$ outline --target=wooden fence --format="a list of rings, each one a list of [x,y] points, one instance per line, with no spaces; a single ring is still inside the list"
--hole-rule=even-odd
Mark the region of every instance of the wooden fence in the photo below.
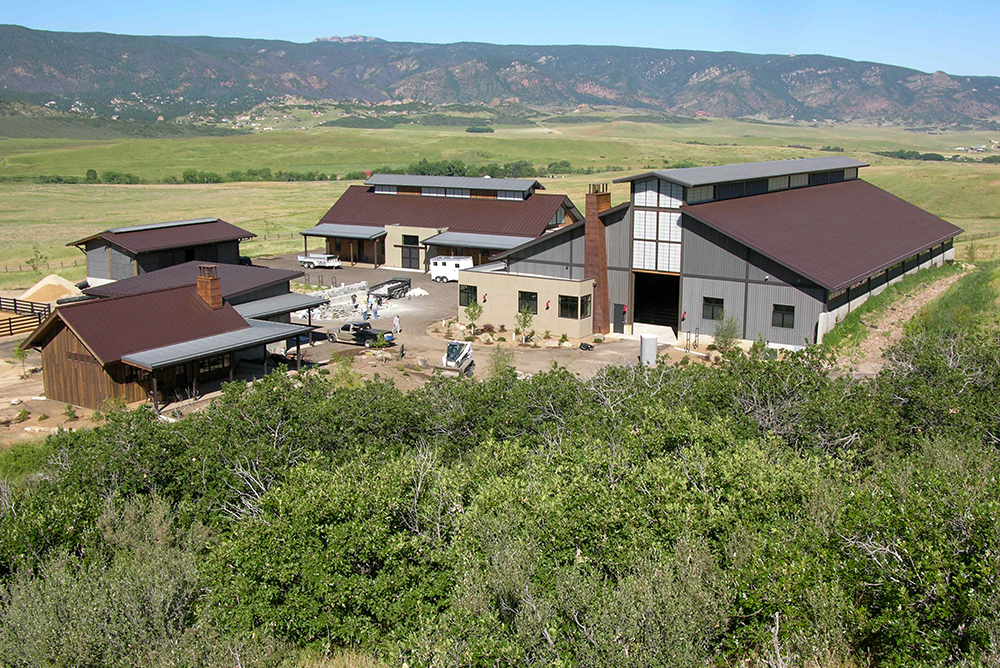
[[[48,303],[44,303],[12,298],[0,297],[0,311],[11,313],[18,315],[28,315],[39,316],[43,318],[49,315],[52,309]]]
[[[987,232],[971,234],[963,233],[955,238],[955,243],[969,242],[981,239],[990,238],[1000,236],[1000,231],[995,231],[993,232]]]
[[[39,315],[17,315],[4,320],[0,320],[0,337],[11,336],[30,333],[44,320],[45,316]]]

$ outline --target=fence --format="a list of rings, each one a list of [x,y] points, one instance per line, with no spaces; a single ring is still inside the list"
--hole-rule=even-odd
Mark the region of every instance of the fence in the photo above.
[[[955,238],[955,243],[959,243],[1000,236],[1000,231],[995,231],[993,232],[987,232],[971,234],[963,233]]]
[[[341,282],[337,280],[337,275],[311,274],[307,272],[296,282],[306,285],[313,286],[317,286],[321,288],[336,288]],[[348,292],[353,292],[353,289]]]
[[[37,327],[45,317],[41,315],[18,315],[5,320],[0,320],[0,337],[7,336],[11,336],[29,333]]]
[[[39,316],[43,318],[47,316],[51,313],[51,306],[46,303],[36,302],[20,299],[2,297],[0,300],[0,311],[21,315],[26,314]]]
[[[34,272],[44,269],[62,268],[79,266],[85,264],[85,260],[77,259],[72,261],[66,260],[67,261],[37,263],[33,266],[27,263],[15,265],[3,265],[3,273]]]

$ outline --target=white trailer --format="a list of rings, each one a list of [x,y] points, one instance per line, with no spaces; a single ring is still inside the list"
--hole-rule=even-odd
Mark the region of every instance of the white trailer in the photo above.
[[[470,256],[438,256],[430,259],[430,274],[433,281],[438,282],[445,282],[458,281],[458,274],[460,270],[471,268],[473,265],[473,258]]]
[[[339,269],[342,265],[338,255],[319,254],[313,253],[309,253],[305,255],[298,255],[297,259],[299,263],[303,268],[310,269],[315,267],[319,267]]]

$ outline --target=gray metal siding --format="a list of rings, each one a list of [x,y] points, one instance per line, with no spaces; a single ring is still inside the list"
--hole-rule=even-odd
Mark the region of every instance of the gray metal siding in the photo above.
[[[139,273],[146,273],[157,270],[161,268],[160,258],[160,254],[156,253],[146,253],[138,256],[137,261],[139,269]]]
[[[603,219],[605,223],[605,235],[607,254],[607,263],[609,268],[621,268],[626,269],[631,266],[631,250],[632,246],[631,237],[631,206],[619,212],[608,216]],[[627,303],[623,301],[618,303]]]
[[[116,280],[131,277],[136,275],[136,269],[133,263],[133,256],[132,256],[113,246],[109,246],[109,250],[111,269],[111,278]]]
[[[609,308],[613,308],[615,304],[628,304],[630,281],[631,283],[631,273],[627,270],[622,270],[608,269]]]
[[[87,276],[95,278],[108,279],[112,278],[109,263],[107,251],[107,244],[101,241],[92,241],[86,243],[85,248],[87,263]]]
[[[688,275],[739,279],[743,280],[746,276],[746,249],[743,245],[684,214],[682,221],[682,271],[686,281]]]
[[[753,284],[749,283],[747,289],[746,323],[745,338],[752,339],[762,336],[767,342],[796,345],[803,345],[814,342],[819,315],[824,309],[824,290],[810,288],[802,289],[790,286]],[[795,327],[790,329],[771,327],[771,321],[774,304],[790,305],[795,307]]]
[[[228,299],[229,303],[234,306],[240,304],[285,294],[290,292],[289,283],[285,282],[269,286]],[[269,320],[273,318],[266,318]]]
[[[681,325],[681,330],[685,332],[699,330],[701,334],[712,335],[718,321],[702,319],[703,297],[723,298],[724,302],[723,308],[726,316],[734,317],[742,323],[743,318],[745,282],[684,277],[682,281],[681,310],[687,312],[686,318]]]
[[[574,230],[557,235],[553,234],[551,239],[544,238],[538,243],[521,251],[511,254],[508,258],[508,265],[511,272],[534,274],[559,278],[583,279],[584,269],[584,255],[585,231],[582,226]]]
[[[749,270],[748,277],[750,281],[762,281],[807,287],[817,287],[812,282],[784,266],[750,249],[748,255]]]

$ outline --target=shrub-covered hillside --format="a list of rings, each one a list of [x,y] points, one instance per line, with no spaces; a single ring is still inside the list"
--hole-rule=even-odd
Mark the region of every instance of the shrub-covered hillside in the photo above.
[[[921,665],[997,662],[1000,636],[1000,343],[995,322],[956,330],[915,331],[891,352],[889,366],[876,378],[858,380],[829,373],[824,351],[812,349],[770,362],[761,352],[731,355],[722,366],[614,367],[585,382],[558,368],[522,382],[504,371],[485,381],[441,380],[406,396],[384,382],[340,389],[322,376],[272,376],[249,387],[233,384],[211,409],[177,424],[161,424],[145,410],[112,414],[102,428],[52,437],[50,462],[42,474],[0,487],[0,664],[10,666],[113,666],[278,665],[303,647],[326,652],[349,646],[391,664],[448,666]]]

